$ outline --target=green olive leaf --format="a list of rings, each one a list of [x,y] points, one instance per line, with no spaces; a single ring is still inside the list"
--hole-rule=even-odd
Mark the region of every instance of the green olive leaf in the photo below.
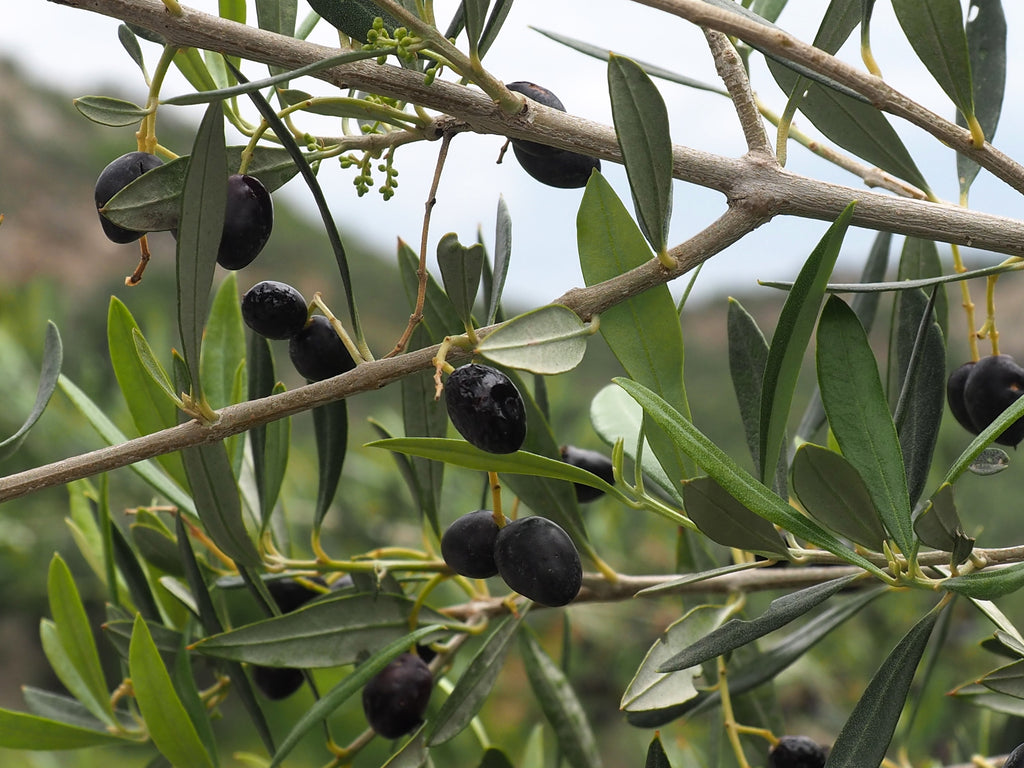
[[[683,487],[684,505],[687,515],[702,532],[714,541],[723,545],[761,554],[773,559],[788,559],[788,550],[772,523],[747,509],[710,477],[699,477],[685,481]]]
[[[52,321],[48,321],[44,345],[42,364],[35,402],[28,417],[15,433],[0,442],[0,462],[16,452],[45,409],[58,383],[63,360],[63,348],[60,335],[56,326]]]
[[[472,311],[480,285],[483,257],[483,249],[479,243],[467,247],[462,245],[455,233],[446,233],[437,244],[437,259],[445,290],[463,324],[468,327],[472,324]]]
[[[482,340],[473,351],[500,365],[543,375],[552,375],[572,370],[582,361],[586,348],[588,337],[594,333],[593,326],[583,323],[573,311],[563,305],[554,304],[539,308],[513,318]]]
[[[115,98],[102,96],[84,96],[73,100],[74,107],[84,116],[93,122],[110,127],[123,127],[139,124],[143,118],[150,114],[150,110],[127,101]]]

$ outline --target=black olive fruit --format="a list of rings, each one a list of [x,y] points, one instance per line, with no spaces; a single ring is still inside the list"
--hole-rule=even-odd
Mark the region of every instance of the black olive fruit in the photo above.
[[[984,430],[1008,407],[1024,394],[1024,370],[1008,355],[986,356],[976,362],[967,378],[964,389],[964,404],[971,421],[978,432]],[[1007,428],[994,442],[1015,447],[1024,437],[1024,416]]]
[[[947,402],[951,412],[960,425],[975,435],[979,433],[967,410],[964,398],[964,392],[967,380],[975,365],[974,361],[969,361],[960,366],[951,373],[947,380],[946,390]]]
[[[568,534],[554,522],[539,516],[530,516],[510,522],[499,531],[495,542],[494,559],[500,576],[512,590],[538,603],[552,607],[567,605],[577,596],[582,583],[582,568],[578,551]]]
[[[828,750],[811,739],[804,736],[782,736],[777,744],[770,752],[768,762],[769,768],[823,768],[827,760]]]
[[[517,160],[525,171],[535,179],[547,185],[559,188],[580,188],[586,185],[594,169],[600,170],[600,161],[594,157],[521,139],[512,139],[511,143]],[[506,88],[524,95],[536,102],[559,111],[566,111],[561,101],[549,90],[530,82],[518,81],[507,84]]]
[[[325,315],[313,315],[302,329],[289,340],[289,356],[296,370],[308,380],[318,381],[342,374],[354,368],[356,363]]]
[[[306,322],[308,313],[306,301],[298,290],[287,284],[275,281],[262,281],[253,286],[243,295],[241,303],[241,313],[246,325],[260,335],[270,339],[284,339],[291,338],[302,330]]]
[[[238,270],[250,264],[262,250],[270,236],[273,225],[273,205],[271,196],[262,183],[253,176],[236,174],[229,177],[227,183],[227,197],[224,225],[217,260],[218,264],[227,269]]]
[[[153,154],[137,151],[120,156],[105,167],[97,179],[94,190],[94,196],[97,210],[103,207],[118,192],[146,172],[163,164],[161,159]],[[132,242],[141,238],[144,232],[126,229],[115,224],[100,214],[99,218],[105,235],[113,242],[123,244]]]
[[[522,446],[526,435],[526,421],[524,401],[514,383],[503,373],[492,367],[479,364],[468,364],[453,371],[445,385],[445,398],[448,415],[456,430],[470,443],[481,450],[492,453],[513,453]]]
[[[301,670],[288,667],[271,667],[260,665],[253,665],[251,669],[254,685],[268,698],[274,700],[284,699],[297,691],[304,683],[304,675]],[[280,579],[266,582],[267,588],[281,612],[290,613],[320,594],[295,579]],[[309,580],[324,583],[316,576]]]
[[[593,473],[610,484],[615,483],[612,461],[606,456],[596,451],[578,448],[571,445],[561,446],[560,452],[562,461]],[[591,502],[602,496],[604,491],[590,486],[574,483],[576,497],[578,502],[583,503]]]
[[[461,516],[448,527],[441,538],[441,553],[447,565],[460,575],[472,578],[486,578],[496,575],[498,571],[494,557],[495,542],[500,529],[494,519],[494,512],[487,510],[478,510]]]
[[[415,654],[406,652],[396,658],[366,684],[362,694],[363,710],[369,725],[380,735],[393,740],[413,730],[421,723],[429,701],[433,684],[433,676],[427,664]]]
[[[1006,760],[1003,764],[1002,768],[1024,768],[1024,744],[1020,744],[1009,754]]]

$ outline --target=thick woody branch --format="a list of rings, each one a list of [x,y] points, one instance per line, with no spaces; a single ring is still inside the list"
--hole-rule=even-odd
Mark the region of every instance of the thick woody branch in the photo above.
[[[894,200],[891,196],[830,184],[793,174],[753,157],[735,159],[676,145],[673,153],[674,177],[724,193],[730,205],[745,207],[763,221],[781,214],[832,221],[852,200],[860,200],[853,219],[853,225],[990,250],[1011,255],[1024,255],[1024,222],[916,200]],[[476,132],[523,138],[620,162],[622,157],[613,128],[531,103],[522,114],[506,116],[497,104],[477,90],[438,80],[427,86],[418,72],[363,61],[321,71],[317,76],[340,87],[359,89],[399,98],[452,116]],[[847,86],[856,83],[879,106],[900,106],[894,114],[912,115],[933,134],[1016,187],[1024,190],[1024,168],[987,145],[978,150],[970,145],[968,132],[913,103],[877,78],[859,72],[815,48],[806,45],[780,31],[760,25],[696,0],[651,0],[647,3],[690,18],[696,22],[782,50],[793,58],[839,79],[837,72],[843,72]],[[161,33],[171,44],[208,49],[286,68],[298,68],[337,53],[334,49],[286,37],[187,9],[173,17],[159,0],[55,0],[61,3],[129,21]]]

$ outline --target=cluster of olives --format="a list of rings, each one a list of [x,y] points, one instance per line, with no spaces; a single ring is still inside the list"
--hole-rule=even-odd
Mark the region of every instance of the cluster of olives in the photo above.
[[[226,269],[237,270],[249,265],[262,250],[269,238],[273,227],[273,207],[271,195],[257,178],[239,173],[228,177],[225,218],[216,262]],[[161,165],[162,161],[153,154],[137,151],[120,156],[105,167],[98,177],[94,190],[95,203],[99,212],[112,197],[145,173]],[[113,242],[123,244],[138,240],[145,233],[120,227],[107,219],[100,212],[99,217],[104,233]]]
[[[441,553],[447,565],[458,574],[472,578],[486,578],[499,574],[510,589],[538,603],[553,607],[567,605],[577,596],[582,583],[582,568],[579,554],[572,540],[562,528],[552,521],[540,516],[532,516],[509,521],[500,526],[492,511],[478,510],[461,516],[444,533],[441,540]]]
[[[824,768],[828,755],[828,750],[808,737],[802,736],[782,736],[769,753],[768,768]]]
[[[953,371],[947,381],[947,400],[951,411],[958,422],[975,436],[988,427],[995,419],[1024,393],[1024,371],[1010,355],[991,355],[974,362],[967,362]],[[997,443],[1014,447],[1024,439],[1024,416],[1013,423],[996,439]]]
[[[327,318],[322,315],[308,316],[307,302],[298,290],[287,284],[275,281],[261,281],[244,293],[241,303],[241,311],[244,322],[255,332],[269,339],[289,339],[289,356],[296,370],[309,381],[318,381],[342,374],[355,367],[355,361]]]
[[[512,139],[511,142],[516,159],[524,170],[535,179],[546,185],[559,188],[580,188],[586,185],[593,170],[600,170],[600,160],[590,156],[521,139]],[[517,92],[538,103],[562,112],[566,111],[561,101],[549,90],[530,82],[518,81],[506,84],[507,89]]]

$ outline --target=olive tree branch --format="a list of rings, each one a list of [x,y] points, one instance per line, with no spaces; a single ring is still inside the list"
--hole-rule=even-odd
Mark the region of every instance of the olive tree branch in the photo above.
[[[749,152],[756,153],[773,154],[746,71],[735,48],[724,34],[708,28],[702,28],[715,62],[717,71],[728,91],[732,100],[744,134]]]
[[[701,27],[710,27],[809,68],[859,93],[878,109],[906,119],[957,151],[974,160],[1019,192],[1024,192],[1024,167],[993,147],[987,142],[980,147],[973,145],[971,131],[960,127],[925,108],[890,86],[879,77],[860,70],[774,26],[767,25],[699,0],[632,0],[638,3],[675,15]]]

